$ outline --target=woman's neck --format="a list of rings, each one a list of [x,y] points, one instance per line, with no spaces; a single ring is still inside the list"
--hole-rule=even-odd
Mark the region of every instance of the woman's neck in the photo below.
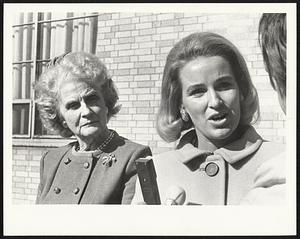
[[[218,149],[223,147],[237,140],[243,134],[244,130],[242,127],[238,127],[230,136],[224,139],[209,139],[205,137],[202,133],[197,130],[196,131],[197,138],[198,142],[197,141],[198,147],[199,149],[206,150],[213,152]]]
[[[81,151],[93,151],[97,149],[107,138],[109,136],[110,132],[108,128],[107,128],[100,134],[98,134],[93,137],[94,136],[84,137],[76,137],[78,142],[78,150]]]

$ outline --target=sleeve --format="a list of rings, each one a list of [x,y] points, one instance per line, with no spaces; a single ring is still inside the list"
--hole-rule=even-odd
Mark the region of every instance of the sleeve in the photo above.
[[[40,164],[40,181],[38,187],[38,191],[36,200],[36,204],[40,204],[40,199],[44,186],[44,182],[43,178],[44,174],[44,160],[46,156],[49,153],[47,152],[49,151],[45,152],[43,156],[41,157]]]
[[[135,164],[135,160],[139,158],[143,158],[148,156],[152,156],[152,153],[149,147],[143,146],[145,147],[141,148],[133,153],[131,158],[128,163],[126,169],[126,178],[125,187],[123,193],[122,200],[122,204],[130,204],[134,195],[135,191],[135,187],[137,179],[137,173]]]
[[[280,155],[265,162],[256,169],[254,180],[254,185],[253,187],[242,201],[241,204],[266,205],[279,205],[285,203],[286,187],[286,183],[285,185],[286,180],[285,167],[285,153],[281,153]]]
[[[270,187],[277,184],[284,184],[286,181],[285,162],[286,164],[285,156],[286,156],[285,152],[278,155],[278,156],[267,161],[258,167],[258,168],[255,174],[254,183],[254,187]]]
[[[285,189],[285,184],[280,184],[278,185],[266,188],[261,187],[253,188],[241,202],[241,205],[284,205],[286,201],[285,193],[286,187]]]

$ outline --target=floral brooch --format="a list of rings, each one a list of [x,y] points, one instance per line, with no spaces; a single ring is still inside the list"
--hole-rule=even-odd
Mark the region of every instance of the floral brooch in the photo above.
[[[114,154],[110,154],[105,156],[102,158],[102,164],[106,166],[107,167],[111,167],[113,163],[115,163],[117,160]]]

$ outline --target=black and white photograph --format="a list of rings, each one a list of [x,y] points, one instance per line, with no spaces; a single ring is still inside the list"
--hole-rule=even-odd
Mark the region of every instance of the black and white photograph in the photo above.
[[[4,4],[4,131],[4,235],[256,235],[294,235],[296,231],[296,79],[296,3],[232,4],[149,4],[128,4]]]

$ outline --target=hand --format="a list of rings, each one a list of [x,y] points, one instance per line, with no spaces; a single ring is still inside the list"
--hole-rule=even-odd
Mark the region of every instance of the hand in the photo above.
[[[184,189],[178,186],[172,186],[170,187],[169,187],[166,193],[167,196],[165,201],[164,204],[165,205],[183,205],[185,201],[186,197],[186,193]]]
[[[172,186],[168,188],[165,194],[166,196],[166,198],[163,204],[164,205],[183,205],[185,202],[186,197],[186,193],[184,189],[178,186]],[[133,204],[142,205],[149,205],[143,201],[139,201]]]

